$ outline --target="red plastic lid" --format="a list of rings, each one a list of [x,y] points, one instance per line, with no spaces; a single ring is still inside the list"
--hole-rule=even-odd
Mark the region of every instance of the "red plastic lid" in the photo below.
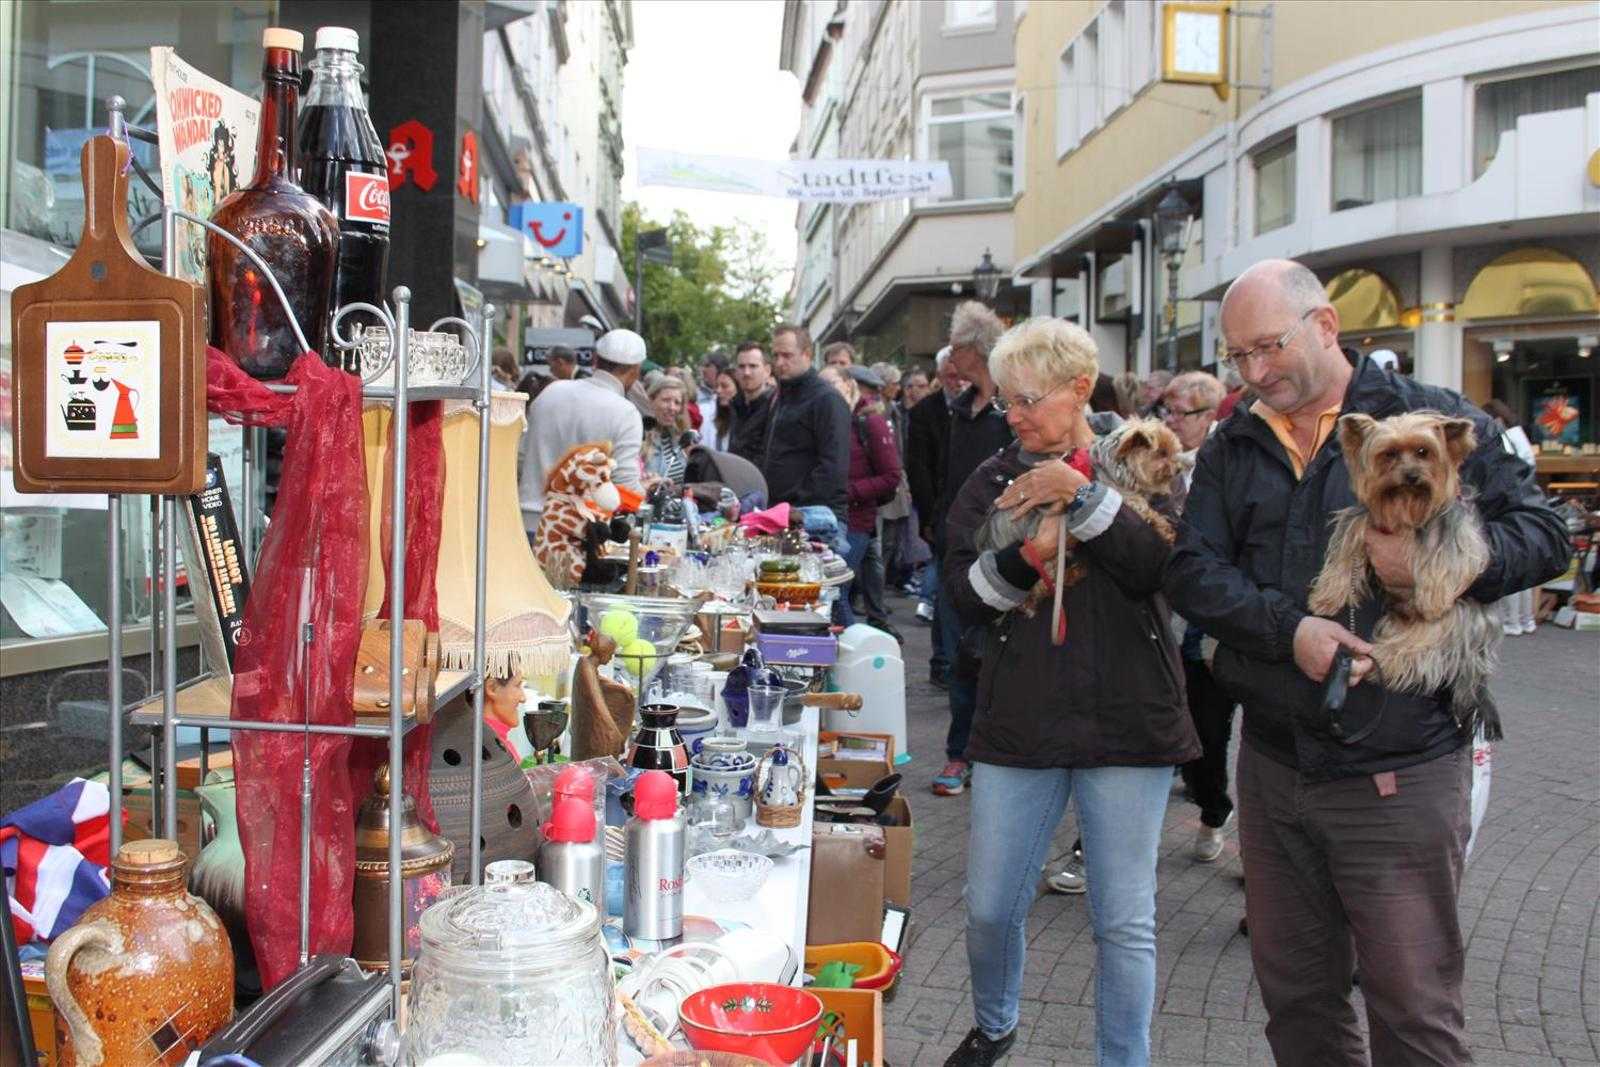
[[[595,786],[594,779],[586,768],[576,765],[571,765],[564,769],[554,778],[553,793],[555,797],[574,797],[593,802]]]
[[[677,785],[670,775],[660,770],[650,770],[641,775],[634,785],[634,811],[637,818],[647,820],[670,819],[677,813]]]
[[[558,796],[553,806],[552,819],[540,828],[546,841],[566,843],[588,843],[595,839],[596,823],[592,802],[569,796]]]

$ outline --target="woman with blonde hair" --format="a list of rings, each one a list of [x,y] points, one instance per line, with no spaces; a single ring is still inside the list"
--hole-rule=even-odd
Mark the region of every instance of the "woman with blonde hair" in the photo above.
[[[687,452],[683,438],[690,432],[685,410],[687,397],[691,394],[680,378],[670,374],[662,374],[653,378],[647,389],[654,425],[645,435],[641,451],[645,489],[664,481],[681,487],[687,463]]]
[[[1156,979],[1155,897],[1157,853],[1173,768],[1201,754],[1185,703],[1180,663],[1160,585],[1170,546],[1107,482],[1091,480],[1088,451],[1111,416],[1090,416],[1088,402],[1097,378],[1096,346],[1084,329],[1058,319],[1034,318],[1007,330],[992,350],[988,363],[999,407],[1017,440],[979,466],[961,487],[946,518],[945,582],[964,625],[982,628],[985,645],[967,758],[973,766],[968,865],[966,939],[976,1023],[946,1065],[988,1067],[1013,1045],[1019,1020],[1028,915],[1050,843],[1068,803],[1074,803],[1082,838],[1095,949],[1095,1007],[1097,1062],[1122,1065],[1147,1065]],[[1030,589],[1054,578],[1058,540],[1070,535],[1078,580],[1064,590],[1066,642],[1055,644],[1049,598],[1035,612],[1026,608]],[[1043,514],[1036,530],[1021,544],[980,551],[977,532],[996,508]]]

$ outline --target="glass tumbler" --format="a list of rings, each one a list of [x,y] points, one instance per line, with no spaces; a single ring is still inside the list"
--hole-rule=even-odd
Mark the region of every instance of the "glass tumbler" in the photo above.
[[[782,722],[782,705],[788,690],[781,686],[771,686],[753,685],[749,687],[749,705],[748,728],[753,732],[766,735],[774,734],[780,729]]]

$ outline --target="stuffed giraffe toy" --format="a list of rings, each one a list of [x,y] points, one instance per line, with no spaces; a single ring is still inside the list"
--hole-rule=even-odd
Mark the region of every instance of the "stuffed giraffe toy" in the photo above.
[[[608,442],[589,442],[573,446],[547,475],[545,504],[535,536],[534,553],[551,584],[557,588],[576,588],[584,578],[592,525],[606,526],[622,501],[618,488],[611,479],[614,463]]]

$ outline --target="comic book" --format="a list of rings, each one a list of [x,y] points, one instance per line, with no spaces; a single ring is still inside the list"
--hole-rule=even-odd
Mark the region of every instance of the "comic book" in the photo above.
[[[250,183],[255,169],[255,148],[260,111],[258,102],[182,61],[170,46],[151,47],[151,68],[155,94],[163,192],[166,202],[200,218],[209,219],[218,203],[230,193]],[[206,270],[206,230],[180,219],[177,224],[178,253],[174,270],[179,277],[204,283]]]

